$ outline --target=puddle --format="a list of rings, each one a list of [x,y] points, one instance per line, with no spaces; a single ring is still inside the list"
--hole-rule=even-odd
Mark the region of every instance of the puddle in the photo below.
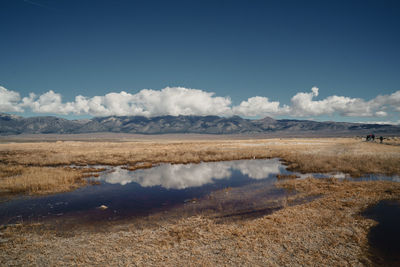
[[[301,174],[297,174],[299,173],[295,174],[298,175],[300,179],[304,179],[311,176],[315,178],[330,178],[345,179],[351,181],[359,182],[364,181],[387,181],[400,182],[400,176],[397,175],[393,176],[389,176],[370,174],[360,177],[352,177],[348,174],[340,172],[335,172],[337,173],[321,173]]]
[[[271,198],[275,199],[285,196],[285,191],[274,186],[277,173],[289,173],[277,158],[267,160],[244,160],[224,162],[215,162],[196,164],[164,164],[148,169],[142,169],[134,171],[127,170],[122,167],[115,167],[100,173],[99,177],[90,178],[94,181],[100,181],[100,185],[88,186],[71,192],[41,197],[23,197],[0,204],[0,224],[9,224],[23,222],[36,222],[50,219],[60,219],[77,218],[81,221],[110,221],[148,215],[155,212],[166,211],[174,207],[192,206],[197,208],[189,208],[194,212],[209,210],[216,210],[216,206],[223,209],[233,209],[241,210],[261,206],[266,200]],[[209,200],[207,205],[197,205],[202,199]]]
[[[237,183],[245,182],[243,178],[249,178],[252,180],[266,179],[280,173],[288,173],[285,168],[278,159],[271,159],[269,160],[247,160],[220,162],[214,162],[195,164],[164,164],[148,169],[141,169],[134,171],[130,171],[120,167],[116,167],[113,172],[109,172],[99,176],[98,180],[111,184],[115,184],[126,185],[132,183],[136,183],[143,187],[151,187],[158,186],[167,189],[173,189],[180,190],[195,187],[201,187],[208,184],[221,184],[225,186],[233,186]],[[240,175],[242,179],[238,179]]]
[[[290,204],[285,202],[288,196],[295,193],[275,187],[277,173],[284,176],[296,175],[302,178],[311,176],[307,174],[300,174],[287,171],[285,166],[277,159],[261,159],[257,160],[245,160],[191,164],[163,164],[150,168],[130,171],[121,166],[114,167],[108,166],[88,166],[92,168],[100,168],[104,171],[92,173],[91,181],[99,182],[99,185],[87,186],[71,192],[39,197],[23,197],[0,203],[0,224],[10,224],[26,222],[35,222],[54,221],[61,224],[69,220],[72,224],[91,224],[143,217],[154,214],[167,213],[173,216],[204,214],[221,218],[249,218],[262,216]],[[338,173],[334,174],[311,174],[316,178],[329,177],[348,178],[345,174]],[[400,178],[371,176],[353,180],[378,179],[396,180]]]
[[[387,266],[400,266],[400,227],[399,229],[400,221],[400,201],[388,200],[384,200],[364,211],[362,215],[378,222],[378,224],[370,230],[368,237],[371,249],[370,250],[371,259],[376,265]]]

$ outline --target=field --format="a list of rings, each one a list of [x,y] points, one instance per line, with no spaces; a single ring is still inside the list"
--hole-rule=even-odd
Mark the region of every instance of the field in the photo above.
[[[1,265],[136,265],[140,266],[159,265],[173,266],[180,265],[246,265],[250,266],[315,265],[369,265],[374,264],[367,238],[369,230],[377,223],[360,215],[364,209],[384,199],[400,200],[400,184],[395,182],[376,181],[364,182],[353,182],[334,179],[309,179],[283,179],[277,182],[277,186],[298,192],[289,201],[311,198],[307,202],[296,205],[291,205],[263,217],[249,220],[219,221],[207,216],[185,216],[168,218],[155,214],[142,220],[104,226],[94,230],[76,229],[67,233],[48,228],[40,224],[25,224],[8,226],[1,229],[0,258]],[[393,176],[400,175],[400,138],[386,139],[382,145],[377,142],[366,142],[360,138],[318,138],[214,140],[199,137],[195,139],[148,139],[116,141],[98,141],[17,142],[0,144],[0,192],[3,197],[14,197],[18,194],[48,194],[72,190],[86,184],[85,171],[72,167],[76,165],[125,165],[130,169],[145,168],[162,163],[191,163],[261,158],[281,158],[290,169],[303,173],[338,172],[349,173],[354,177],[370,174]]]
[[[71,168],[70,165],[126,165],[131,169],[154,165],[161,163],[197,163],[201,162],[261,158],[280,158],[287,163],[289,169],[304,173],[327,172],[342,172],[357,176],[364,174],[376,174],[391,175],[400,174],[400,140],[395,138],[388,140],[383,144],[368,142],[364,142],[359,138],[314,138],[312,139],[273,139],[239,140],[147,140],[120,142],[106,142],[64,141],[50,142],[8,143],[0,144],[0,194],[12,194],[16,193],[39,194],[53,193],[71,190],[86,184],[82,171]]]

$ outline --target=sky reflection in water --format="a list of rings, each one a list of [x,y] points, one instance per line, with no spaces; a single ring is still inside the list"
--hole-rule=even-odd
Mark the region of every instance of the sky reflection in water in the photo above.
[[[164,164],[148,169],[129,171],[120,167],[114,167],[91,179],[101,181],[101,185],[84,187],[71,192],[39,197],[23,197],[0,204],[0,223],[9,223],[21,220],[25,221],[40,220],[51,217],[58,216],[64,217],[69,215],[81,218],[85,217],[93,220],[112,219],[146,215],[161,210],[166,210],[177,205],[182,205],[189,199],[205,197],[213,192],[229,187],[236,188],[243,188],[247,185],[261,182],[265,187],[274,188],[277,173],[288,173],[278,159],[268,160],[246,160],[192,164]],[[106,205],[108,209],[102,212],[97,208],[102,205]]]
[[[0,224],[40,220],[55,217],[62,219],[71,216],[81,221],[85,218],[92,221],[109,220],[139,216],[144,216],[154,212],[163,211],[182,205],[189,199],[201,199],[228,187],[236,189],[229,194],[235,199],[219,199],[217,204],[221,205],[223,201],[233,201],[232,207],[239,210],[245,207],[251,208],[255,205],[262,206],[267,199],[276,199],[284,197],[286,191],[275,187],[276,174],[290,174],[278,159],[265,159],[261,160],[245,160],[191,164],[164,164],[148,169],[129,171],[120,167],[113,167],[97,176],[90,179],[102,182],[97,186],[87,186],[71,192],[39,197],[21,197],[0,204]],[[399,181],[399,177],[368,176],[363,178],[356,178],[353,180],[386,180]],[[311,174],[315,177],[330,177],[347,178],[345,174],[339,173],[335,174]],[[97,208],[103,204],[109,208],[104,212]],[[299,177],[305,178],[311,175],[304,174]]]
[[[286,172],[284,168],[277,158],[269,160],[248,160],[204,163],[198,164],[164,164],[148,169],[144,169],[133,171],[129,171],[117,166],[113,172],[102,174],[98,179],[107,183],[125,185],[134,182],[139,184],[143,187],[160,186],[167,189],[185,189],[191,187],[197,187],[212,183],[216,180],[231,178],[233,171],[238,171],[243,175],[255,180],[263,179],[279,173]]]

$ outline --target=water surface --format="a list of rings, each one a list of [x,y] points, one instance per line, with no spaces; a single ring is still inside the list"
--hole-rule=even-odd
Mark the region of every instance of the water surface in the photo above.
[[[368,236],[370,247],[370,252],[374,263],[378,265],[387,266],[400,266],[400,204],[399,200],[384,200],[362,212],[365,217],[370,218],[378,222],[378,224],[371,229]]]
[[[84,187],[71,192],[39,197],[24,197],[0,204],[0,224],[5,224],[30,221],[39,221],[48,218],[74,216],[96,220],[111,220],[136,216],[142,216],[169,209],[173,207],[189,204],[193,204],[203,198],[220,197],[216,192],[226,189],[233,195],[241,192],[237,197],[238,211],[248,204],[240,196],[245,196],[249,200],[256,202],[251,195],[261,198],[262,194],[258,194],[256,189],[264,188],[264,192],[269,191],[269,197],[283,196],[285,191],[275,188],[276,174],[283,173],[289,173],[277,158],[267,160],[246,160],[192,164],[163,164],[152,168],[133,171],[126,170],[122,166],[110,168],[92,180],[101,181],[100,185]],[[98,209],[102,205],[107,206],[106,210]]]
[[[295,174],[302,178],[310,176],[309,174],[300,174],[287,171],[285,166],[277,159],[261,159],[203,163],[197,164],[162,164],[152,168],[130,171],[121,166],[108,168],[98,176],[89,179],[100,182],[100,185],[84,187],[71,192],[39,197],[21,197],[0,204],[0,224],[6,224],[42,221],[55,218],[60,221],[70,218],[77,218],[81,221],[110,221],[135,217],[141,217],[151,214],[170,211],[176,208],[191,215],[199,213],[213,214],[218,213],[220,217],[233,217],[248,214],[264,214],[282,207],[282,204],[291,192],[275,187],[276,174]],[[356,178],[355,180],[395,180],[399,177],[368,176],[363,178]],[[328,177],[349,178],[346,174],[339,173],[330,174],[311,174],[315,177]],[[101,205],[107,209],[100,209]]]

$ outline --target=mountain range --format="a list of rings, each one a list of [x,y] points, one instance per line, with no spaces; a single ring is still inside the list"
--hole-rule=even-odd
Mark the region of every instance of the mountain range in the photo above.
[[[286,119],[278,120],[268,117],[261,119],[254,120],[242,118],[238,116],[229,117],[209,116],[161,116],[148,118],[141,116],[119,116],[95,117],[91,119],[77,120],[70,120],[53,116],[23,117],[4,113],[0,113],[0,135],[35,134],[69,134],[105,132],[143,134],[160,134],[183,133],[210,134],[257,134],[280,133],[288,135],[292,134],[333,135],[341,135],[345,134],[352,135],[361,135],[373,133],[375,134],[396,135],[400,134],[400,126],[394,125],[370,124],[326,121],[327,122],[320,122],[308,120],[292,120]]]

